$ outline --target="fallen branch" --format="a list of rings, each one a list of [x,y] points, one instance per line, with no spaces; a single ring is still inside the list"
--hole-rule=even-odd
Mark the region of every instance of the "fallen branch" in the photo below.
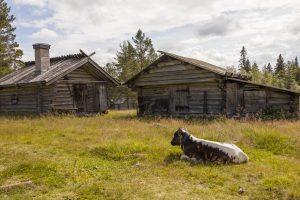
[[[22,182],[11,184],[0,186],[0,190],[2,191],[5,190],[5,191],[18,187],[24,187],[31,186],[33,185],[32,181],[24,181],[26,182]]]

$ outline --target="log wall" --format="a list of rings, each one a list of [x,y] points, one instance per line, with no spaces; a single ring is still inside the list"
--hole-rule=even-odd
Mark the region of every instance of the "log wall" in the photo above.
[[[140,75],[136,80],[135,85],[138,89],[138,93],[139,115],[156,115],[173,116],[194,115],[215,114],[219,114],[223,112],[223,95],[218,83],[220,76],[212,72],[198,68],[189,64],[185,64],[176,60],[170,59],[159,63],[155,66],[151,67],[148,71]]]
[[[49,86],[30,86],[2,88],[0,90],[0,112],[32,113],[45,113],[58,110],[61,111],[76,111],[76,106],[73,99],[73,84],[78,83],[86,85],[86,112],[90,113],[97,112],[100,110],[99,106],[102,105],[101,110],[103,113],[107,108],[107,100],[106,89],[104,89],[108,86],[104,83],[98,83],[95,81],[99,81],[99,78],[94,77],[90,72],[86,70],[84,66],[78,68]],[[101,103],[99,100],[99,92],[101,88],[101,92],[106,92],[102,96]],[[14,102],[17,97],[17,103]]]
[[[73,84],[76,84],[76,80],[79,83],[85,84],[86,81],[86,97],[85,101],[86,107],[86,112],[91,113],[100,111],[99,110],[99,105],[97,105],[99,96],[97,93],[99,92],[97,88],[96,89],[96,84],[90,83],[93,81],[99,81],[99,79],[91,75],[83,66],[73,71],[63,78],[54,83],[54,96],[53,103],[52,105],[54,110],[72,110],[76,111],[76,106],[74,101],[73,100]],[[107,101],[107,99],[103,99],[103,101]]]
[[[228,80],[215,73],[190,65],[174,59],[169,58],[158,63],[139,75],[131,86],[137,89],[138,95],[139,115],[183,116],[190,115],[194,116],[207,115],[226,115],[230,117],[247,113],[256,113],[268,107],[273,107],[291,112],[299,112],[299,95],[291,92],[250,83]]]
[[[238,83],[237,92],[237,100],[238,98],[237,108],[242,108],[244,113],[256,113],[266,108],[271,107],[290,112],[295,113],[299,111],[299,95],[292,92],[271,88],[258,85],[249,83]],[[237,109],[236,113],[240,112]]]
[[[49,111],[52,101],[52,93],[53,87],[49,86],[50,87],[41,87],[37,86],[35,87],[31,86],[33,87],[15,87],[5,88],[0,90],[0,112],[5,112],[28,113],[44,113]]]

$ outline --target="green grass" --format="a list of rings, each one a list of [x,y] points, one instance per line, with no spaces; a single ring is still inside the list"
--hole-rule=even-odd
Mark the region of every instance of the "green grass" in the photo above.
[[[216,121],[194,120],[189,121],[174,119],[137,119],[134,111],[113,111],[106,115],[87,117],[62,116],[27,117],[0,116],[0,185],[30,180],[35,184],[31,187],[17,188],[6,191],[0,191],[0,199],[173,199],[296,199],[300,199],[300,121],[275,121],[271,122],[253,121],[215,120]],[[179,159],[181,152],[180,148],[171,146],[170,142],[175,131],[179,127],[186,127],[191,133],[200,138],[235,143],[245,151],[250,158],[250,163],[237,165],[196,165]],[[241,195],[238,191],[240,186],[246,191]]]

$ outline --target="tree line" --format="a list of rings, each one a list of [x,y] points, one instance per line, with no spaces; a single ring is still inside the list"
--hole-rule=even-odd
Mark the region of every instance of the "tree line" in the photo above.
[[[269,63],[261,67],[259,67],[255,61],[251,64],[247,55],[247,49],[243,46],[240,52],[240,56],[238,68],[238,72],[235,67],[230,67],[227,69],[237,73],[248,75],[251,79],[251,80],[258,83],[267,84],[283,88],[296,90],[300,90],[300,69],[297,56],[293,59],[286,62],[280,53],[273,68],[270,63]]]

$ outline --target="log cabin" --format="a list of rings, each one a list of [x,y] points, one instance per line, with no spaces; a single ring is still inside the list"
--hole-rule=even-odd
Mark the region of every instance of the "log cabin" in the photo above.
[[[106,72],[94,61],[82,51],[76,54],[50,58],[49,53],[50,45],[41,43],[33,45],[35,56],[35,61],[25,62],[25,66],[6,75],[0,79],[0,113],[37,113],[60,112],[85,113],[105,113],[108,107],[107,87],[119,85],[117,81]]]
[[[243,116],[249,114],[256,114],[266,108],[273,108],[282,110],[297,115],[299,110],[299,96],[300,92],[252,82],[249,77],[229,72],[223,68],[208,63],[203,61],[185,57],[161,51],[161,56],[151,64],[124,83],[129,87],[136,91],[138,95],[138,116],[154,115],[178,117],[183,116],[223,115],[228,117]]]

